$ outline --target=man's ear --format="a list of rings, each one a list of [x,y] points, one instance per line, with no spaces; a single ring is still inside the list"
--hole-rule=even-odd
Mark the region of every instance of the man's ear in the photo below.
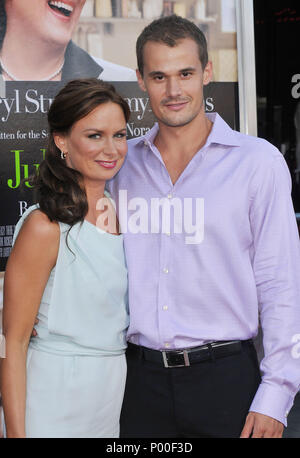
[[[208,85],[212,80],[213,75],[213,71],[212,62],[210,61],[209,60],[203,72],[203,83],[204,85]]]
[[[139,86],[141,90],[145,92],[147,91],[145,86],[143,78],[139,70],[137,68],[136,73],[136,74]]]

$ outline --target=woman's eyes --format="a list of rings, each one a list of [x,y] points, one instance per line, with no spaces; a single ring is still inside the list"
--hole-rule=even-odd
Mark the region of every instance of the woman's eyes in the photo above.
[[[101,137],[101,135],[99,134],[91,134],[87,136],[89,137],[87,138],[96,139]]]
[[[118,133],[114,136],[117,138],[122,138],[126,137],[126,133],[124,132],[120,133]]]
[[[103,136],[99,133],[94,133],[96,134],[91,134],[87,137],[89,138],[94,139],[99,139]],[[113,136],[116,138],[122,138],[126,137],[126,132],[119,132],[121,133],[117,133]]]

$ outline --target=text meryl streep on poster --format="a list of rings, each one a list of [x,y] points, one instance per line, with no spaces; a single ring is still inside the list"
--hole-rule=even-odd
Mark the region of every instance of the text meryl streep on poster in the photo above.
[[[47,113],[52,102],[54,98],[50,98],[40,93],[35,89],[29,89],[24,92],[21,97],[21,91],[17,89],[13,90],[14,96],[0,99],[0,120],[3,122],[7,122],[11,114],[24,114],[22,113],[34,114],[39,112],[42,113]]]

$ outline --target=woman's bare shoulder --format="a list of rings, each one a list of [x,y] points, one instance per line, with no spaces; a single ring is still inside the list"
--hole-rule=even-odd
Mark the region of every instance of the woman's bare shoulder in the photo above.
[[[40,241],[47,241],[52,242],[58,239],[60,231],[58,223],[54,221],[50,221],[47,215],[38,209],[34,209],[25,219],[20,231],[18,238],[23,236],[30,237],[34,242],[34,239],[37,243]]]
[[[7,263],[6,274],[15,273],[16,271],[25,272],[27,276],[42,276],[43,272],[45,273],[45,279],[56,263],[59,248],[60,238],[60,230],[58,222],[51,222],[47,216],[41,211],[36,209],[26,216],[17,236]]]

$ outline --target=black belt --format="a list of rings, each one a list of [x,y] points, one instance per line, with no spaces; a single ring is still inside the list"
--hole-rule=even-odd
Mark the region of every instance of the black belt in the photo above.
[[[195,347],[184,349],[163,351],[155,350],[129,343],[127,351],[129,356],[135,356],[141,359],[142,358],[147,361],[156,363],[167,368],[188,366],[205,361],[212,360],[232,355],[241,352],[243,346],[253,345],[252,339],[248,340],[242,341],[237,340],[231,341],[219,341]]]

